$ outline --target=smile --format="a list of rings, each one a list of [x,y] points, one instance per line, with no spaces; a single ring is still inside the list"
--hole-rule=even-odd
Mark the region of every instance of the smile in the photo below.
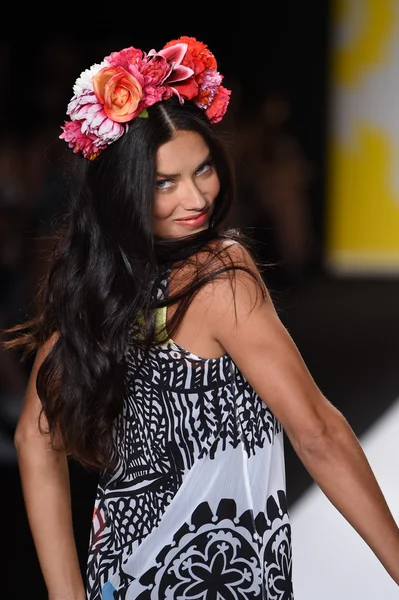
[[[192,217],[183,219],[179,219],[175,221],[182,225],[189,227],[196,227],[201,225],[205,223],[208,218],[208,211],[205,212],[200,214],[196,217]]]

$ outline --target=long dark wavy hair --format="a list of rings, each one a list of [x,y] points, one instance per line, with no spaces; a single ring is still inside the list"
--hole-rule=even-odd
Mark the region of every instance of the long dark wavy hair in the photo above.
[[[61,435],[63,447],[69,456],[89,468],[101,469],[113,466],[113,422],[122,409],[126,350],[132,346],[149,348],[154,341],[156,297],[154,292],[165,269],[193,262],[199,251],[208,253],[215,262],[215,269],[194,269],[192,278],[175,297],[168,297],[164,304],[177,304],[167,331],[172,338],[188,306],[199,289],[212,278],[235,269],[224,257],[221,240],[234,238],[244,241],[239,232],[228,231],[225,224],[234,198],[234,178],[231,162],[213,126],[202,111],[190,102],[181,105],[174,97],[148,108],[148,118],[136,118],[123,136],[91,162],[70,152],[66,174],[67,201],[54,235],[54,248],[46,276],[39,284],[36,317],[10,328],[6,333],[12,337],[4,343],[7,348],[22,348],[24,358],[56,334],[56,340],[37,373],[37,389],[48,424],[50,439],[55,445],[56,433]],[[172,139],[177,130],[197,131],[206,142],[220,181],[220,191],[216,199],[209,229],[198,234],[171,240],[156,239],[153,234],[152,215],[156,178],[156,152],[161,145]]]

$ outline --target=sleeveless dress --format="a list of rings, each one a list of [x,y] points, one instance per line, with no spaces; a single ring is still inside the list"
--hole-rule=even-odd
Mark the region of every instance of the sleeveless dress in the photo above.
[[[250,386],[229,355],[211,359],[199,357],[170,340],[153,347],[143,368],[133,377],[138,356],[129,351],[126,357],[128,367],[123,412],[115,423],[116,468],[100,474],[91,529],[87,569],[87,600],[293,600],[291,530],[286,498],[283,429],[268,407]],[[157,294],[158,299],[167,295],[168,275],[161,282]],[[157,310],[158,326],[165,326],[166,308]]]

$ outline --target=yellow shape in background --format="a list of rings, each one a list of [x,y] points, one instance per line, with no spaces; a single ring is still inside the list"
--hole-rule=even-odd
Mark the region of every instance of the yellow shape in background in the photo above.
[[[394,146],[387,136],[369,124],[359,124],[353,128],[354,136],[350,147],[345,147],[341,144],[333,143],[330,154],[330,188],[329,193],[331,200],[328,204],[327,254],[333,259],[336,252],[353,253],[357,255],[363,251],[368,255],[375,253],[399,256],[399,193],[393,189],[392,178],[394,157],[398,155],[398,144]]]
[[[376,65],[383,64],[392,41],[397,30],[398,8],[397,4],[398,0],[365,0],[361,1],[357,0],[334,0],[332,11],[332,29],[339,29],[345,22],[350,24],[351,18],[356,18],[358,13],[354,8],[356,4],[360,6],[361,14],[360,20],[361,29],[356,25],[352,25],[356,34],[346,45],[334,46],[332,54],[332,63],[331,68],[334,85],[347,84],[354,84],[359,77]]]

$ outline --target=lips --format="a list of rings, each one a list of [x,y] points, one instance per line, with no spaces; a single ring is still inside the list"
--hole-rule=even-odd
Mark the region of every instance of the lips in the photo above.
[[[207,223],[208,217],[208,210],[195,216],[185,218],[180,220],[174,221],[180,225],[180,226],[195,229],[201,227]]]
[[[177,219],[177,222],[194,221],[195,219],[195,221],[202,218],[203,217],[208,214],[208,208],[207,210],[197,214],[193,215],[192,216],[179,219]]]

